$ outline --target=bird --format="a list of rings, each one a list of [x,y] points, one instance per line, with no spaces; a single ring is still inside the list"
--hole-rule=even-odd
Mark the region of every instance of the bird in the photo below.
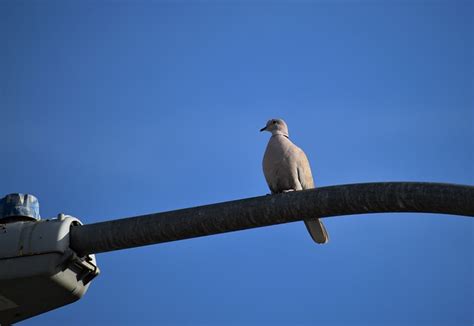
[[[260,129],[261,132],[266,131],[272,134],[267,145],[263,158],[262,166],[264,175],[269,188],[272,194],[315,188],[314,183],[309,162],[305,153],[289,139],[288,127],[284,120],[280,119],[269,119],[264,128]],[[304,220],[306,227],[314,242],[321,244],[326,244],[329,240],[328,234],[323,224],[319,218],[315,218]]]

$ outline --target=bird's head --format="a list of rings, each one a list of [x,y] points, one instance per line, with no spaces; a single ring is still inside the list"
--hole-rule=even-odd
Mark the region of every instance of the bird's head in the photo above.
[[[282,135],[287,137],[289,136],[288,129],[287,125],[284,120],[280,119],[272,119],[267,122],[265,127],[259,130],[262,131],[267,131],[272,133],[272,135]]]

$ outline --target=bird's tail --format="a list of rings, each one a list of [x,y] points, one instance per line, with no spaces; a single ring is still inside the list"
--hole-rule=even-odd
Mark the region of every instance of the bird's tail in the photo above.
[[[304,220],[304,222],[309,233],[314,241],[319,244],[324,244],[328,242],[329,241],[329,237],[327,232],[323,224],[319,218],[313,218],[315,219]]]

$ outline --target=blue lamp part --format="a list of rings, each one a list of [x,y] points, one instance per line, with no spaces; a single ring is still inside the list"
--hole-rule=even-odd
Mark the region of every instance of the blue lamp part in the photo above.
[[[3,220],[40,220],[39,205],[38,199],[34,196],[30,194],[14,193],[4,196],[0,201],[0,223]]]

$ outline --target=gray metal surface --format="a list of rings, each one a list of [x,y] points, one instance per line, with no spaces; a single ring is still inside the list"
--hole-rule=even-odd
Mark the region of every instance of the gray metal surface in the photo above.
[[[69,234],[71,225],[80,225],[80,221],[73,217],[60,214],[58,219],[35,221],[10,221],[0,226],[0,325],[8,325],[73,302],[81,298],[87,290],[91,280],[100,273],[93,255],[82,257],[77,256],[69,247]]]
[[[474,186],[433,183],[405,182],[384,182],[333,186],[281,194],[263,196],[173,211],[140,216],[80,226],[73,226],[70,233],[71,247],[80,254],[97,253],[203,236],[297,221],[317,217],[321,218],[344,215],[391,212],[419,212],[474,216]]]
[[[53,252],[61,254],[69,250],[69,234],[71,225],[81,225],[80,221],[74,217],[61,215],[61,219],[47,219],[39,221],[20,221],[12,223],[0,224],[0,257],[0,261],[12,257],[29,256]],[[3,269],[0,273],[3,276]]]

